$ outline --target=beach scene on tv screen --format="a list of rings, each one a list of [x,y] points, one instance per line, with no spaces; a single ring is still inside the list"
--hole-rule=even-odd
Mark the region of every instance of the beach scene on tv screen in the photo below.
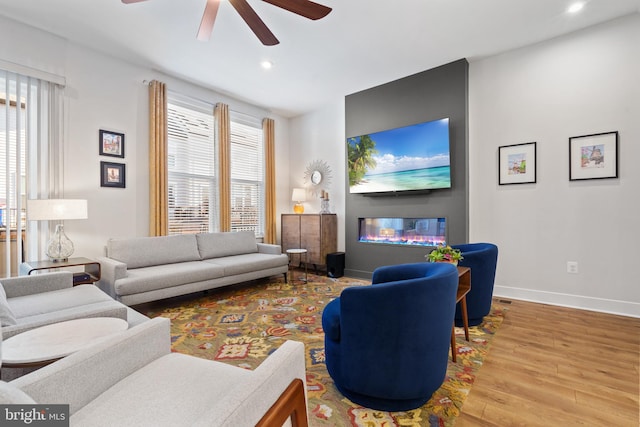
[[[355,137],[347,138],[349,182],[350,193],[367,193],[404,191],[447,188],[451,187],[449,144],[449,118],[432,121]]]

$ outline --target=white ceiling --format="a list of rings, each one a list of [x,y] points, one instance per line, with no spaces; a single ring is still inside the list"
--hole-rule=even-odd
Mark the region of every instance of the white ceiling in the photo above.
[[[206,0],[153,0],[127,5],[118,0],[0,0],[0,14],[50,32],[72,41],[247,101],[288,117],[305,113],[343,96],[463,58],[473,60],[554,37],[618,17],[640,11],[640,0],[587,0],[582,12],[573,16],[564,12],[574,0],[315,0],[334,9],[327,17],[317,21],[311,21],[259,0],[247,0],[280,41],[279,46],[263,47],[229,3],[221,4],[211,39],[207,42],[196,41],[196,35]],[[261,69],[260,61],[269,59],[275,64],[271,70]]]

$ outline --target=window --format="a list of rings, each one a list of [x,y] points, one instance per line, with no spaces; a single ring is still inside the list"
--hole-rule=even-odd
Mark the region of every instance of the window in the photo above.
[[[44,252],[44,243],[47,238],[49,223],[26,221],[26,199],[33,199],[55,197],[61,186],[58,160],[61,156],[60,144],[62,129],[62,103],[60,93],[63,87],[56,84],[10,72],[0,70],[0,277],[17,275],[19,264],[25,259],[40,259]]]
[[[18,199],[22,200],[25,193],[25,162],[26,158],[25,135],[25,103],[22,97],[18,106],[15,95],[10,95],[8,103],[5,95],[0,95],[0,105],[2,109],[0,113],[0,228],[16,230],[19,221],[22,231],[25,226],[25,207],[23,202],[18,208]],[[15,87],[15,82],[9,85]]]
[[[179,234],[220,231],[219,180],[219,162],[217,155],[213,106],[169,93],[167,106],[168,128],[168,182],[169,234]],[[231,231],[252,230],[258,238],[263,237],[265,228],[264,189],[264,158],[262,125],[260,119],[234,112],[230,112],[230,203]]]
[[[263,135],[261,122],[255,118],[232,112],[230,116],[231,150],[231,231],[252,230],[257,237],[263,237],[265,226],[265,215],[264,202],[265,198],[264,183],[264,160]]]
[[[184,100],[175,95],[169,94],[167,106],[168,130],[168,182],[169,234],[179,234],[218,231],[216,161],[213,109],[212,105],[200,104],[192,100]]]

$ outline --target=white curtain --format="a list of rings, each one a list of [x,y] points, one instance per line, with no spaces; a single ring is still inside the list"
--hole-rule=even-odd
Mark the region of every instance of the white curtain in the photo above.
[[[49,224],[42,222],[26,221],[26,200],[62,197],[63,147],[63,86],[36,78],[11,72],[0,70],[0,211],[2,215],[0,222],[0,277],[17,275],[19,263],[25,260],[40,260],[44,253],[44,246],[49,234]]]

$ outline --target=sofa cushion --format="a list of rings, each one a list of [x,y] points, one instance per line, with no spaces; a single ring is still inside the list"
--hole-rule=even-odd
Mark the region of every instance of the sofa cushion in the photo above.
[[[0,403],[4,405],[11,404],[35,404],[36,402],[28,395],[18,388],[4,381],[0,381]]]
[[[218,258],[204,260],[205,263],[217,265],[223,267],[225,276],[231,276],[245,273],[249,273],[267,269],[280,267],[288,265],[288,258],[286,254],[274,255],[258,253],[245,254]]]
[[[195,235],[177,235],[153,237],[145,237],[122,239],[110,239],[107,243],[107,256],[126,264],[128,269],[190,261],[196,261],[201,259],[198,249],[198,246]]]
[[[130,307],[127,307],[127,321],[129,325],[129,327],[132,327],[150,320],[151,319],[147,316],[135,310]]]
[[[95,286],[87,284],[69,288],[53,291],[12,298],[9,300],[9,304],[15,316],[18,320],[32,316],[40,315],[75,308],[92,304],[108,302],[118,305],[115,301]]]
[[[5,338],[38,327],[68,320],[91,317],[115,317],[127,320],[127,310],[124,305],[114,300],[93,285],[81,285],[72,288],[68,288],[37,294],[27,295],[8,299],[9,306],[13,311],[16,317],[16,325],[4,326],[2,332]]]
[[[196,234],[198,249],[202,259],[208,259],[236,255],[241,254],[254,253],[258,251],[254,232],[250,231],[241,231],[237,232],[203,233]]]
[[[0,282],[0,326],[5,326],[16,325],[16,318],[8,304],[6,294],[4,288]]]
[[[223,277],[225,273],[224,267],[198,261],[173,264],[159,265],[129,270],[126,278],[119,279],[115,283],[115,293],[120,296],[136,294],[166,288]]]
[[[71,416],[71,424],[82,425],[87,424],[98,426],[185,425],[192,425],[201,420],[202,413],[210,409],[227,394],[236,387],[241,387],[254,372],[226,364],[179,354],[173,353],[155,360],[122,380]],[[210,419],[211,425],[215,424],[216,419]]]

